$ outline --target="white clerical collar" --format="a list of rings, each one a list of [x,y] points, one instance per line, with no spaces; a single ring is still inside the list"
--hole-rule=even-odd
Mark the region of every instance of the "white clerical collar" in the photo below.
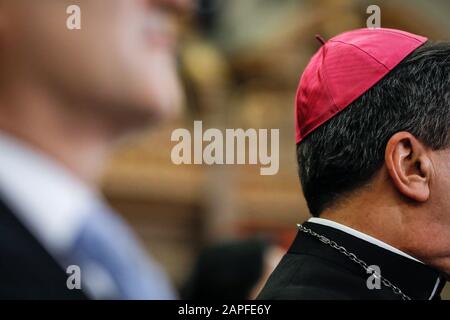
[[[322,218],[313,217],[307,220],[309,221],[307,222],[319,224],[334,228],[371,243],[385,249],[397,254],[413,260],[420,263],[424,263],[417,259],[398,249],[384,242],[366,234],[344,225],[331,220],[326,219]]]
[[[8,135],[0,133],[0,196],[13,211],[16,216],[34,235],[43,246],[51,253],[55,254],[69,247],[78,233],[80,226],[87,218],[91,214],[90,209],[98,199],[95,191],[91,190],[68,171],[44,154]]]

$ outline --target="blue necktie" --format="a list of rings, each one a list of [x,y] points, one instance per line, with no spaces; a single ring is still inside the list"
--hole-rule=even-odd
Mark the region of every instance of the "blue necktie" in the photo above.
[[[95,299],[149,299],[166,300],[175,299],[175,295],[164,273],[155,262],[150,260],[146,255],[126,223],[106,206],[100,206],[85,222],[71,248],[65,252],[61,258],[66,268],[70,265],[75,265],[79,267],[81,272],[81,285],[86,294]]]

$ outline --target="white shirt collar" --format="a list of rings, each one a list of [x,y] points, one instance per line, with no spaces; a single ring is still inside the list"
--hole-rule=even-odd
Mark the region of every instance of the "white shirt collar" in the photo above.
[[[82,224],[91,213],[90,209],[98,198],[95,192],[91,190],[67,170],[44,154],[30,147],[10,136],[0,133],[0,195],[17,217],[34,235],[49,252],[55,254],[69,247],[74,240]]]
[[[402,251],[384,242],[366,234],[349,227],[341,224],[334,221],[322,218],[313,217],[309,219],[308,218],[308,222],[319,224],[334,228],[371,243],[385,249],[397,254],[421,263],[422,262]]]

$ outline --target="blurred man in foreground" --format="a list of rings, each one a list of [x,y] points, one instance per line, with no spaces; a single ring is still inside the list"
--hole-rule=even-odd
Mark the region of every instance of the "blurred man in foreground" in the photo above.
[[[180,92],[174,61],[174,40],[168,24],[167,9],[187,4],[181,0],[82,0],[78,1],[30,0],[0,0],[0,294],[0,298],[48,298],[81,299],[85,298],[140,299],[170,299],[174,297],[171,287],[159,267],[149,260],[129,229],[102,200],[97,193],[95,185],[103,160],[116,140],[129,131],[141,128],[173,112],[179,104]],[[66,8],[74,3],[81,8],[82,30],[68,30],[66,26]],[[81,291],[69,284],[67,270],[75,272],[78,267],[81,272]]]
[[[300,176],[304,194],[313,217],[299,227],[299,234],[290,249],[268,281],[259,298],[270,299],[438,299],[450,269],[450,43],[433,43],[420,36],[392,29],[361,29],[342,34],[326,42],[312,59],[301,79],[296,100],[297,148]]]

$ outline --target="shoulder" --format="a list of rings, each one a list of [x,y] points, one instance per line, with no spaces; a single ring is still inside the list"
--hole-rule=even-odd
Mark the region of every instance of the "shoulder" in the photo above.
[[[16,218],[14,213],[6,206],[0,197],[0,299],[85,299],[84,294],[78,290],[68,290],[66,285],[67,275],[61,267],[37,240],[33,236],[29,230]]]
[[[258,297],[261,300],[325,300],[330,299],[335,300],[358,299],[371,299],[372,293],[368,292],[364,278],[339,265],[332,262],[315,256],[304,254],[287,254],[272,274]]]

